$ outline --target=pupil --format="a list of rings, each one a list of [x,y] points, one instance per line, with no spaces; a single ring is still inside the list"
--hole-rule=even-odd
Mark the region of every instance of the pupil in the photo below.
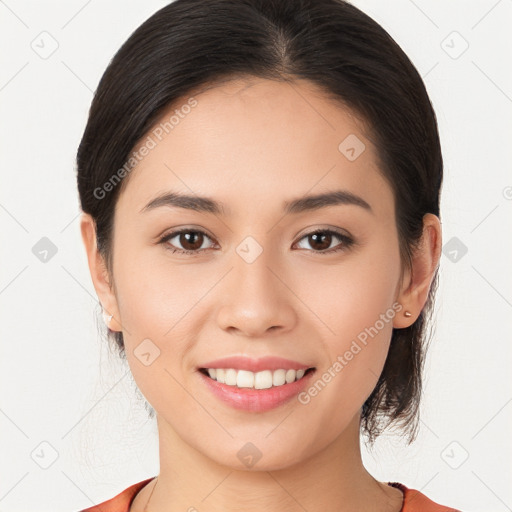
[[[323,233],[324,234],[318,233],[314,233],[316,234],[310,235],[315,241],[318,245],[318,240],[326,237],[329,239],[327,243],[324,242],[320,244],[322,246],[320,247],[316,247],[321,250],[329,248],[330,244],[330,239],[331,235]],[[312,245],[314,248],[314,243]]]
[[[186,233],[182,233],[182,235],[181,236],[185,238],[185,244],[182,239],[180,242],[184,248],[188,250],[192,250],[197,249],[201,247],[202,243],[199,243],[198,247],[194,246],[197,245],[197,239],[194,245],[193,238],[201,236],[201,234],[196,232],[188,232]],[[192,247],[187,247],[187,244],[192,245]]]

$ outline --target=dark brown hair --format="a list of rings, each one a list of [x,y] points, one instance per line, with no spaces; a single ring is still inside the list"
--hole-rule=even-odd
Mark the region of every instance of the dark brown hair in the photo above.
[[[342,0],[176,0],[154,14],[134,32],[115,55],[102,77],[93,99],[86,128],[77,153],[77,181],[82,210],[92,216],[96,224],[98,247],[112,275],[112,235],[115,203],[130,176],[123,176],[120,186],[103,187],[126,162],[131,152],[169,106],[199,87],[223,80],[248,76],[278,80],[306,79],[321,87],[327,96],[336,99],[342,107],[349,108],[368,128],[368,137],[376,147],[381,171],[393,190],[402,268],[410,266],[412,253],[421,239],[424,214],[431,213],[440,216],[439,203],[443,166],[436,116],[422,80],[414,66],[398,45],[380,25],[354,6]],[[385,366],[376,386],[362,407],[361,428],[371,445],[382,431],[393,423],[409,434],[409,443],[416,438],[422,385],[421,379],[428,336],[426,330],[432,311],[438,276],[436,270],[426,305],[416,321],[408,328],[394,329]],[[108,334],[115,342],[121,357],[125,357],[122,332]]]

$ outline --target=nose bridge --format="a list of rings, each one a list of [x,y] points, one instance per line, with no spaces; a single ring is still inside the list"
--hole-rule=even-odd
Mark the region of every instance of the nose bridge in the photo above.
[[[264,243],[258,242],[255,237],[246,237],[235,249],[232,260],[232,270],[227,281],[228,288],[222,300],[223,304],[219,316],[219,323],[224,329],[232,327],[250,334],[261,334],[273,327],[289,327],[294,318],[292,306],[286,288],[274,274],[279,266],[276,257],[277,251],[264,247]]]
[[[253,236],[246,236],[235,249],[233,260],[234,269],[233,270],[236,289],[241,292],[241,301],[245,300],[247,294],[249,299],[264,300],[272,303],[275,299],[275,295],[281,292],[276,288],[275,277],[270,270],[273,266],[278,266],[275,255],[276,251],[269,247],[267,242],[267,238],[259,235],[258,240]],[[251,289],[253,293],[251,297]]]

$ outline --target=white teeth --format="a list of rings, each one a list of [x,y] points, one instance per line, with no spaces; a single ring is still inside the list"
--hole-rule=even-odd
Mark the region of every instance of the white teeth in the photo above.
[[[254,387],[254,373],[249,371],[241,370],[239,370],[237,375],[236,382],[237,387],[241,387],[250,388]]]
[[[216,369],[215,371],[216,373],[216,377],[215,377],[218,382],[223,383],[225,382],[225,370],[223,369]]]
[[[253,372],[245,370],[227,369],[219,368],[217,369],[211,368],[207,370],[209,376],[220,383],[241,388],[266,389],[283,385],[286,383],[291,383],[302,378],[305,373],[305,369],[296,370],[290,369],[280,369],[272,371],[270,370],[265,370],[258,372]]]
[[[292,369],[290,369],[286,371],[286,373],[285,378],[287,383],[290,383],[294,381],[296,376],[296,371]]]
[[[235,386],[237,381],[237,371],[233,369],[226,369],[225,372],[225,384],[233,386]]]
[[[269,370],[264,370],[254,374],[254,389],[267,389],[272,387],[273,381],[273,373]]]
[[[286,380],[285,378],[286,372],[286,370],[280,369],[279,370],[275,370],[273,374],[273,386],[279,386],[285,384]]]

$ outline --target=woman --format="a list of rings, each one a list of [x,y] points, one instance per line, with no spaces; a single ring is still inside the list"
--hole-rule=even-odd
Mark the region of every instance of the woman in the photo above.
[[[362,465],[359,434],[371,445],[385,428],[399,427],[411,442],[416,436],[427,323],[432,309],[441,247],[439,199],[443,168],[436,118],[423,83],[414,66],[390,36],[368,16],[343,0],[178,0],[157,12],[134,32],[112,60],[100,82],[77,155],[78,185],[82,209],[81,230],[91,273],[112,341],[127,360],[138,387],[156,412],[159,437],[160,472],[87,511],[122,512],[266,510],[430,512],[451,510],[402,483],[377,481]]]

